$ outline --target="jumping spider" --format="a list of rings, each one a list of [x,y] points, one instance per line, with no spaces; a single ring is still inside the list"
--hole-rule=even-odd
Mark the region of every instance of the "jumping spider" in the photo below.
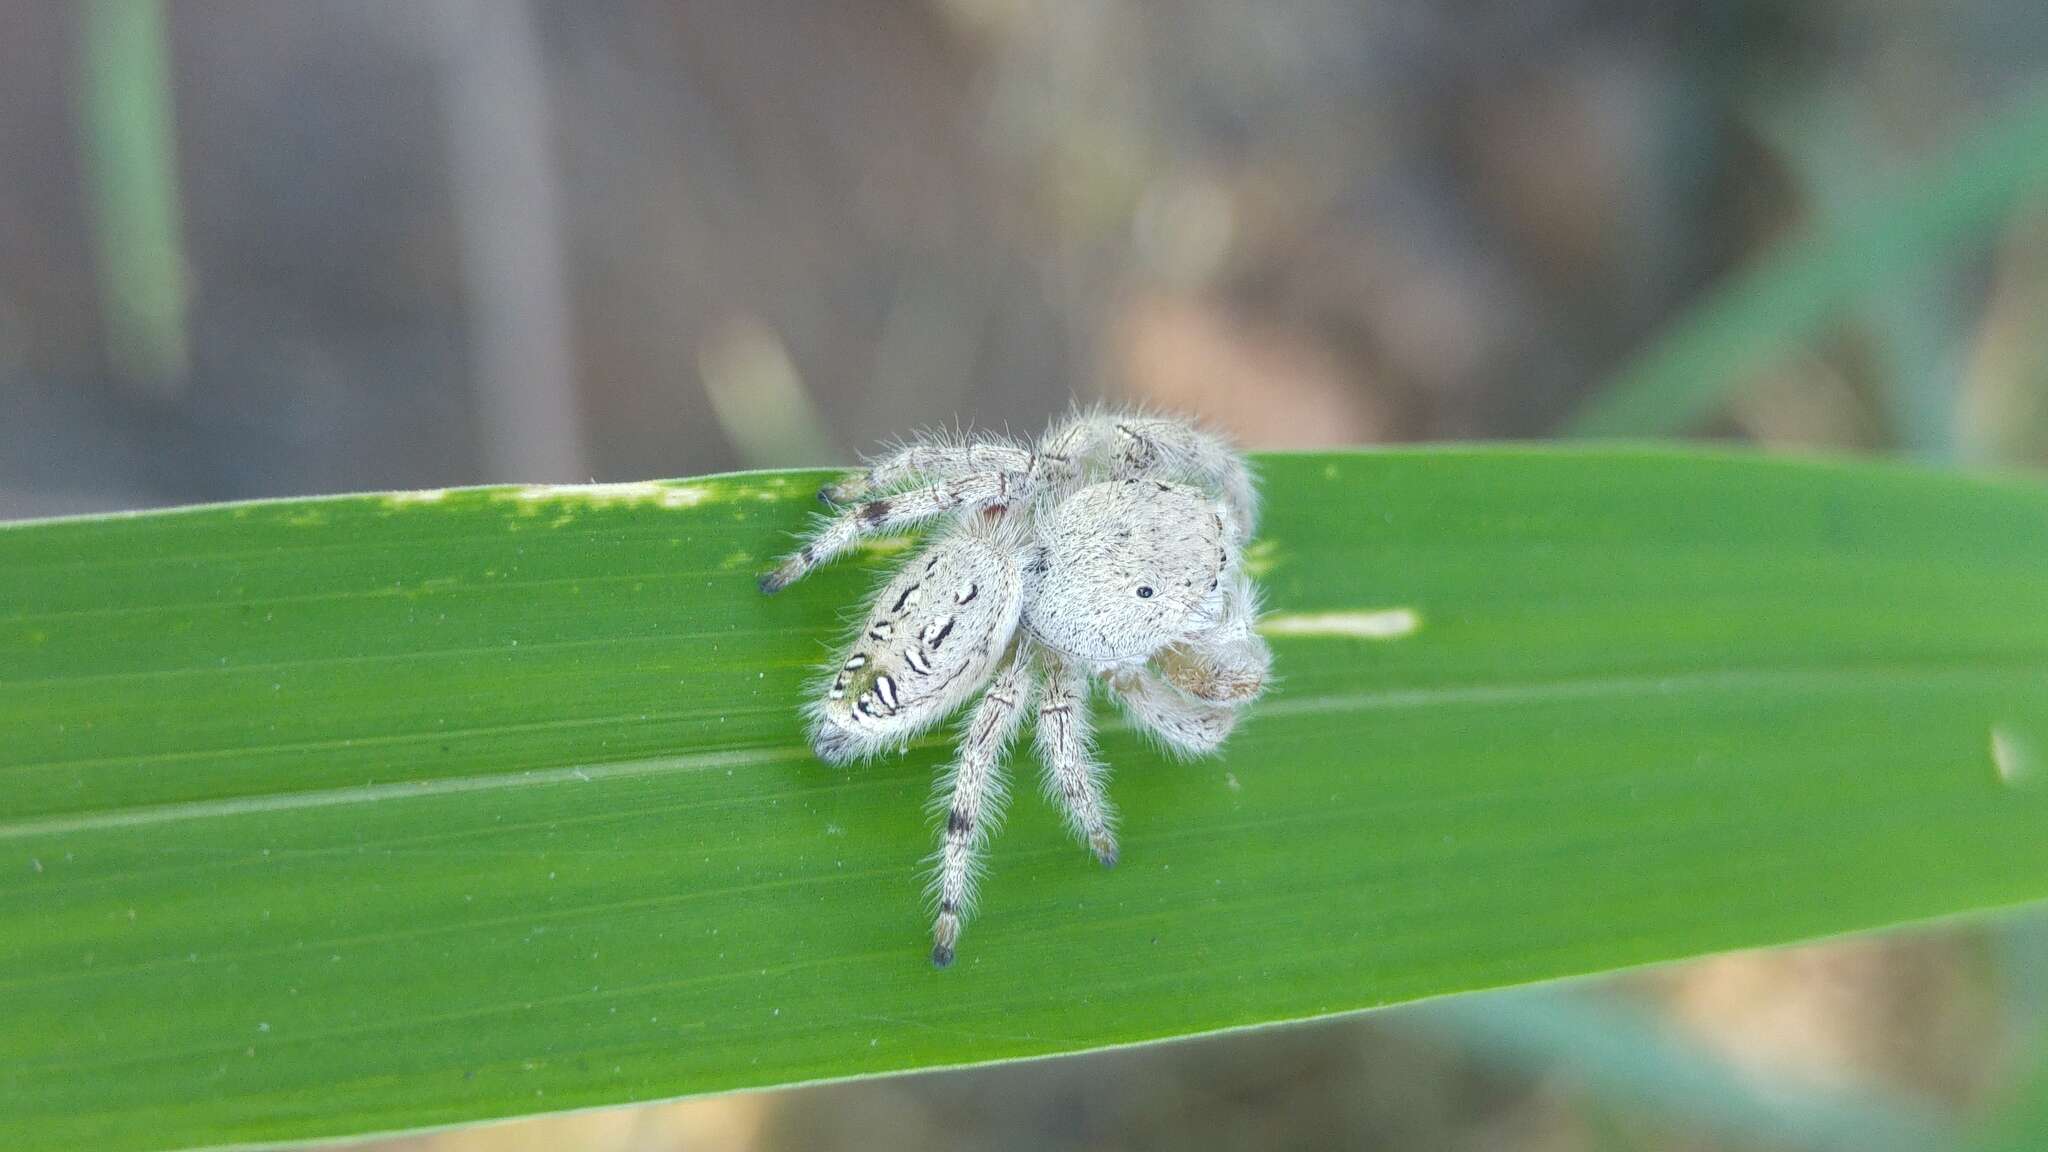
[[[936,859],[933,963],[948,966],[971,901],[982,842],[1004,799],[1001,760],[1035,698],[1037,748],[1048,793],[1062,808],[1071,827],[1105,866],[1117,862],[1114,818],[1090,736],[1090,677],[1099,678],[1136,725],[1177,755],[1193,756],[1215,751],[1266,682],[1271,652],[1254,630],[1257,594],[1240,561],[1256,517],[1256,493],[1244,460],[1224,442],[1181,419],[1095,411],[1060,422],[1032,447],[991,436],[917,439],[818,495],[838,511],[760,583],[764,592],[776,592],[871,534],[897,532],[946,516],[951,522],[878,592],[860,632],[809,708],[811,742],[820,758],[838,764],[899,748],[949,715],[984,684],[939,797],[947,816]]]

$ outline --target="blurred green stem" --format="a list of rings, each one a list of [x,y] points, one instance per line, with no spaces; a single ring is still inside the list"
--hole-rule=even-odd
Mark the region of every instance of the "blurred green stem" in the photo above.
[[[185,286],[186,263],[182,237],[168,45],[162,0],[90,0],[81,6],[84,136],[94,211],[102,317],[109,369],[122,379],[166,391],[177,389],[189,365]]]
[[[1963,314],[1961,289],[1951,268],[1940,265],[1916,270],[1870,289],[1853,311],[1876,359],[1878,395],[1892,449],[1936,461],[1950,461],[1957,455],[1963,352],[1961,336],[1969,330]],[[1878,181],[1894,182],[1901,163],[1897,146],[1888,140],[1867,107],[1834,90],[1824,89],[1751,109],[1750,117],[1792,172],[1813,217],[1824,223],[1849,217]]]
[[[1769,1083],[1737,1067],[1647,1013],[1603,997],[1551,988],[1528,988],[1444,1000],[1400,1011],[1398,1018],[1453,1039],[1475,1053],[1506,1066],[1562,1075],[1601,1101],[1635,1106],[1692,1122],[1730,1137],[1806,1149],[1852,1152],[1926,1152],[1951,1145],[1947,1128],[1940,1119],[1875,1097],[1812,1084]]]
[[[1875,290],[1894,287],[1935,260],[1988,241],[2025,195],[2048,184],[2048,92],[2036,91],[1934,164],[1898,194],[1879,197],[1822,225],[1810,235],[1775,252],[1715,294],[1618,375],[1568,425],[1566,433],[1581,437],[1638,437],[1680,434],[1713,411],[1732,390],[1789,348],[1815,335]]]

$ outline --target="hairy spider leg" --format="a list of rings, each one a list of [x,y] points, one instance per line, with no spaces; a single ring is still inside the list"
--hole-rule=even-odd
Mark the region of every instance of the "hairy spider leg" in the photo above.
[[[1185,759],[1208,754],[1221,745],[1235,727],[1241,705],[1217,704],[1198,699],[1180,690],[1147,666],[1115,670],[1104,679],[1133,722],[1143,731],[1155,737],[1167,750]]]
[[[946,796],[946,826],[941,835],[933,886],[937,897],[937,913],[933,929],[932,963],[941,968],[951,964],[961,927],[969,911],[989,825],[999,816],[1004,796],[1002,758],[1019,727],[1036,679],[1022,653],[1012,656],[983,695],[966,724],[958,757],[947,776],[942,790]]]
[[[1061,806],[1071,830],[1087,844],[1104,866],[1114,866],[1119,853],[1114,832],[1115,815],[1105,793],[1106,770],[1094,755],[1088,681],[1069,664],[1047,653],[1045,683],[1039,702],[1036,743],[1048,794]]]
[[[831,504],[847,504],[918,482],[949,481],[981,473],[1029,473],[1035,454],[1007,440],[986,437],[960,438],[941,433],[920,438],[874,459],[866,470],[820,489],[819,499]]]
[[[986,509],[1002,506],[1024,497],[1027,485],[1022,477],[1007,473],[979,473],[847,506],[824,523],[801,548],[787,557],[760,581],[762,592],[775,593],[840,555],[866,536],[903,531],[945,514],[968,509]]]

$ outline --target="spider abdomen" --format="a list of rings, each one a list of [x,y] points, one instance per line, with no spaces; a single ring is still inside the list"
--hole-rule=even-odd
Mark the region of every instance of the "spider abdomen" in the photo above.
[[[813,728],[813,745],[823,759],[840,762],[899,746],[944,718],[987,681],[992,665],[1004,654],[1018,625],[1021,577],[1015,549],[999,548],[990,536],[962,533],[942,538],[901,569],[876,596],[870,612],[834,670]]]

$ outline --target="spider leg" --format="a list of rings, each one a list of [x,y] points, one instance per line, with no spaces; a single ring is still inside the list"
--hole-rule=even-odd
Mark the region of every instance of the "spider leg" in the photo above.
[[[1071,665],[1050,656],[1038,710],[1036,741],[1048,792],[1058,799],[1071,827],[1106,867],[1115,865],[1118,853],[1113,827],[1115,817],[1104,790],[1106,770],[1094,757],[1088,683]]]
[[[1250,538],[1255,527],[1258,501],[1255,483],[1241,456],[1227,442],[1184,419],[1096,408],[1080,411],[1055,427],[1040,442],[1038,453],[1048,466],[1072,461],[1070,472],[1078,477],[1090,463],[1106,465],[1113,479],[1149,476],[1182,479],[1206,486],[1219,495],[1234,521],[1237,545]]]
[[[1104,678],[1133,722],[1159,740],[1170,751],[1185,758],[1208,754],[1220,746],[1233,730],[1239,715],[1239,706],[1204,701],[1185,693],[1150,668],[1121,669]]]
[[[943,968],[952,962],[960,930],[972,898],[975,874],[988,825],[999,816],[1003,798],[1001,758],[1020,724],[1034,684],[1028,660],[1019,653],[1003,667],[979,701],[967,722],[958,759],[949,774],[946,787],[947,821],[940,842],[934,886],[937,897],[937,914],[933,930],[933,964]]]
[[[1105,459],[1108,445],[1113,442],[1115,418],[1106,410],[1099,408],[1082,408],[1073,412],[1066,418],[1053,425],[1038,441],[1037,452],[1041,459],[1052,465],[1066,465],[1076,476],[1090,463]]]
[[[1254,533],[1257,515],[1257,495],[1254,481],[1242,458],[1225,441],[1184,420],[1157,417],[1131,416],[1113,419],[1116,450],[1111,473],[1116,478],[1159,475],[1183,478],[1208,486],[1219,495],[1234,521],[1239,545]]]
[[[918,481],[946,481],[981,472],[1021,473],[1030,471],[1034,454],[1014,444],[993,438],[958,440],[941,434],[905,445],[873,461],[867,470],[820,489],[820,500],[835,505],[853,502]]]
[[[808,541],[760,580],[761,590],[773,594],[841,554],[866,536],[901,531],[950,512],[997,507],[1028,496],[1028,479],[1009,473],[975,473],[931,485],[881,497],[845,507],[821,525]]]
[[[1040,437],[1032,454],[1033,477],[1040,489],[1064,495],[1092,479],[1096,479],[1114,462],[1118,438],[1117,425],[1120,417],[1112,411],[1099,407],[1078,408]]]

